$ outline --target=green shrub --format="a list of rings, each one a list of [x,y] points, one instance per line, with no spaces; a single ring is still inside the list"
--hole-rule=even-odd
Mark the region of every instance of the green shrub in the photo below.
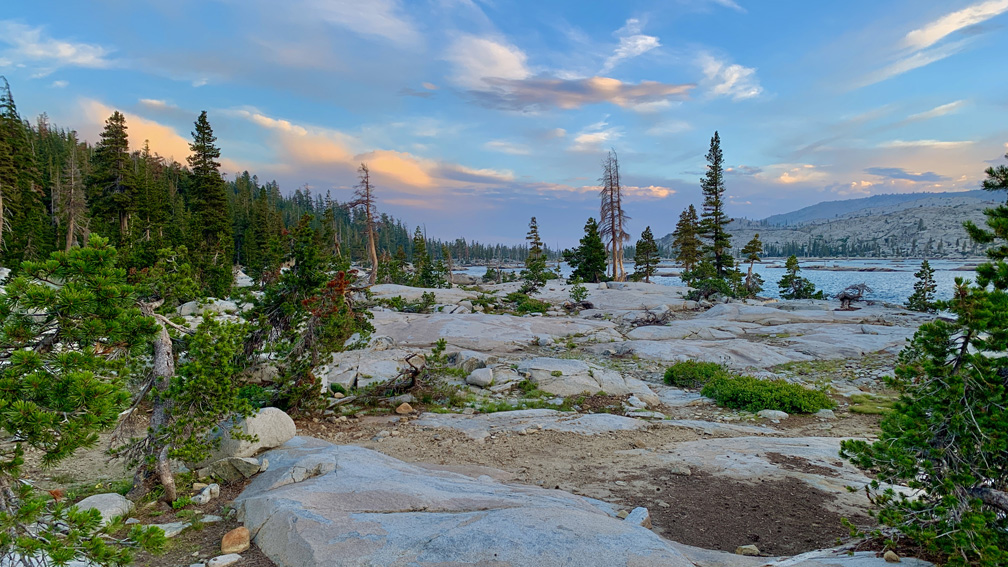
[[[684,388],[695,388],[703,386],[716,377],[729,375],[727,371],[722,365],[711,362],[701,362],[690,360],[674,362],[665,372],[664,380],[667,384]]]
[[[699,280],[689,283],[693,289],[687,294],[687,299],[695,301],[702,299],[709,299],[716,295],[721,295],[727,297],[734,297],[735,295],[731,286],[726,280],[719,278],[713,277]]]
[[[261,386],[256,384],[245,384],[239,388],[238,394],[238,398],[247,401],[252,408],[257,410],[270,405],[272,401],[272,397],[271,393]]]
[[[526,294],[521,292],[513,292],[504,297],[506,301],[515,305],[515,312],[519,314],[525,314],[534,312],[545,313],[549,310],[550,304],[544,301],[539,300],[530,297]]]
[[[570,289],[570,295],[572,302],[579,303],[585,300],[589,292],[580,277],[575,277],[570,281],[573,285]]]
[[[766,409],[784,411],[790,413],[809,413],[834,407],[834,403],[825,393],[781,380],[764,380],[748,376],[737,376],[721,375],[713,378],[702,389],[702,395],[712,398],[721,406],[730,408],[756,412]]]

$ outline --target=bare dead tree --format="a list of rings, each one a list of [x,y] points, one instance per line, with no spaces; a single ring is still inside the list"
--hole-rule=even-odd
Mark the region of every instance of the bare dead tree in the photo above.
[[[83,178],[81,173],[76,139],[72,138],[73,146],[65,161],[63,176],[57,180],[56,196],[59,219],[66,223],[66,251],[70,251],[75,237],[84,229],[82,220],[87,210],[84,193]]]
[[[626,222],[631,218],[623,211],[621,201],[621,189],[618,157],[615,150],[610,150],[602,161],[603,173],[599,180],[601,186],[600,195],[601,199],[600,216],[602,220],[600,224],[600,235],[607,243],[612,269],[612,278],[616,281],[626,281],[626,275],[623,265],[623,244],[630,238],[630,234],[625,231]]]
[[[375,284],[377,279],[378,260],[375,241],[376,224],[375,220],[377,213],[374,199],[373,188],[370,182],[369,171],[367,163],[361,163],[358,169],[359,181],[355,191],[355,199],[345,206],[352,208],[363,208],[365,215],[365,230],[368,240],[368,252],[371,263],[371,270],[369,276],[369,285]]]

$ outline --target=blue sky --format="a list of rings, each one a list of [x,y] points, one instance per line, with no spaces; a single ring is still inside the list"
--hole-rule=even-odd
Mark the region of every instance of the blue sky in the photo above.
[[[184,161],[193,120],[207,109],[229,177],[245,169],[290,191],[302,186],[349,200],[359,163],[368,162],[381,209],[438,237],[519,243],[532,215],[537,215],[544,240],[551,245],[575,245],[587,216],[597,216],[600,160],[610,147],[619,153],[634,238],[649,224],[657,236],[671,232],[682,208],[701,202],[699,183],[712,133],[719,130],[727,169],[728,214],[756,219],[818,202],[884,193],[976,189],[988,164],[1002,163],[1008,144],[1008,83],[1003,56],[1008,50],[1008,0],[911,0],[826,2],[751,0],[663,0],[618,2],[482,0],[360,1],[312,0],[124,1],[60,2],[9,2],[0,21],[0,73],[6,76],[23,117],[47,113],[51,121],[93,141],[114,109],[125,112],[133,147],[148,139],[156,152]]]

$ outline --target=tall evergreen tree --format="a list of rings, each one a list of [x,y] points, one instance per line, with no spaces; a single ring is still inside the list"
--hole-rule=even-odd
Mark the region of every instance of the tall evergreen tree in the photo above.
[[[731,221],[724,212],[723,196],[725,191],[723,158],[718,131],[711,139],[709,151],[706,156],[707,162],[707,170],[701,184],[704,200],[700,223],[700,234],[705,241],[704,251],[710,258],[718,278],[726,279],[730,277],[729,271],[735,266],[731,251],[731,235],[727,233],[726,228]]]
[[[40,259],[47,251],[47,241],[51,235],[39,172],[29,136],[31,129],[21,120],[6,80],[1,76],[3,82],[0,92],[0,257],[4,257],[9,267],[16,268],[23,259]]]
[[[647,226],[642,234],[641,239],[637,241],[636,246],[634,259],[635,265],[635,275],[636,279],[643,279],[645,282],[650,283],[650,276],[654,275],[660,258],[657,244],[654,239],[650,226]]]
[[[934,269],[930,267],[929,262],[925,259],[922,263],[919,271],[914,274],[916,279],[914,286],[914,291],[907,301],[905,305],[908,309],[921,312],[932,313],[936,312],[935,293],[937,287],[934,278]]]
[[[130,217],[136,210],[137,192],[130,155],[125,116],[117,110],[107,120],[99,141],[95,146],[92,161],[92,173],[89,182],[88,202],[91,209],[91,217],[99,225],[94,227],[97,231],[109,234],[117,245],[123,245],[127,242]]]
[[[536,292],[548,281],[548,274],[543,244],[539,234],[536,217],[533,216],[530,221],[526,240],[528,247],[528,253],[525,263],[525,268],[521,273],[523,280],[522,292],[529,294]]]
[[[585,235],[580,239],[578,248],[563,251],[563,258],[572,267],[571,281],[578,279],[584,282],[590,282],[597,283],[603,281],[607,278],[607,255],[605,246],[599,233],[598,225],[593,217],[589,217],[584,227]]]
[[[676,251],[675,259],[682,266],[684,271],[689,272],[693,270],[702,259],[702,243],[698,237],[699,229],[699,218],[695,208],[692,204],[681,213],[673,235],[673,247]]]
[[[220,149],[215,145],[216,139],[207,118],[207,113],[203,110],[196,121],[190,148],[192,153],[187,159],[192,174],[190,192],[190,205],[195,222],[193,232],[193,249],[196,267],[202,284],[207,291],[214,296],[223,297],[229,293],[233,280],[232,265],[233,229],[224,183],[219,170]]]
[[[742,248],[742,253],[749,261],[748,272],[744,283],[744,287],[747,296],[752,297],[759,293],[762,289],[762,279],[759,274],[755,274],[753,270],[754,263],[760,261],[760,255],[764,249],[758,233]]]

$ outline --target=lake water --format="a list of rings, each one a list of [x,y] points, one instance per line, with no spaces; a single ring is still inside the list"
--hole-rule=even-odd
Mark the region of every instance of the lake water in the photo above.
[[[814,283],[816,287],[832,297],[851,284],[866,283],[873,291],[864,297],[869,300],[903,304],[912,293],[916,279],[914,275],[920,268],[920,260],[896,260],[864,259],[848,260],[829,259],[800,261],[801,275]],[[975,274],[972,268],[964,270],[959,268],[975,265],[979,260],[928,260],[935,272],[936,292],[937,299],[948,299],[953,295],[955,278],[973,279]],[[764,279],[764,289],[760,297],[780,298],[777,283],[785,274],[784,259],[771,259],[755,265],[753,270]],[[665,275],[652,277],[652,281],[663,285],[683,286],[681,279],[676,276]],[[657,272],[666,274],[680,271],[676,266],[663,262]],[[486,267],[469,267],[462,272],[479,277],[485,273]],[[566,278],[572,271],[565,263],[561,263],[561,270]],[[894,271],[848,271],[851,269],[873,269]],[[633,264],[629,263],[625,265],[627,273],[633,272]],[[812,269],[817,267],[836,268],[840,269]],[[746,273],[747,265],[742,265],[742,272]]]

